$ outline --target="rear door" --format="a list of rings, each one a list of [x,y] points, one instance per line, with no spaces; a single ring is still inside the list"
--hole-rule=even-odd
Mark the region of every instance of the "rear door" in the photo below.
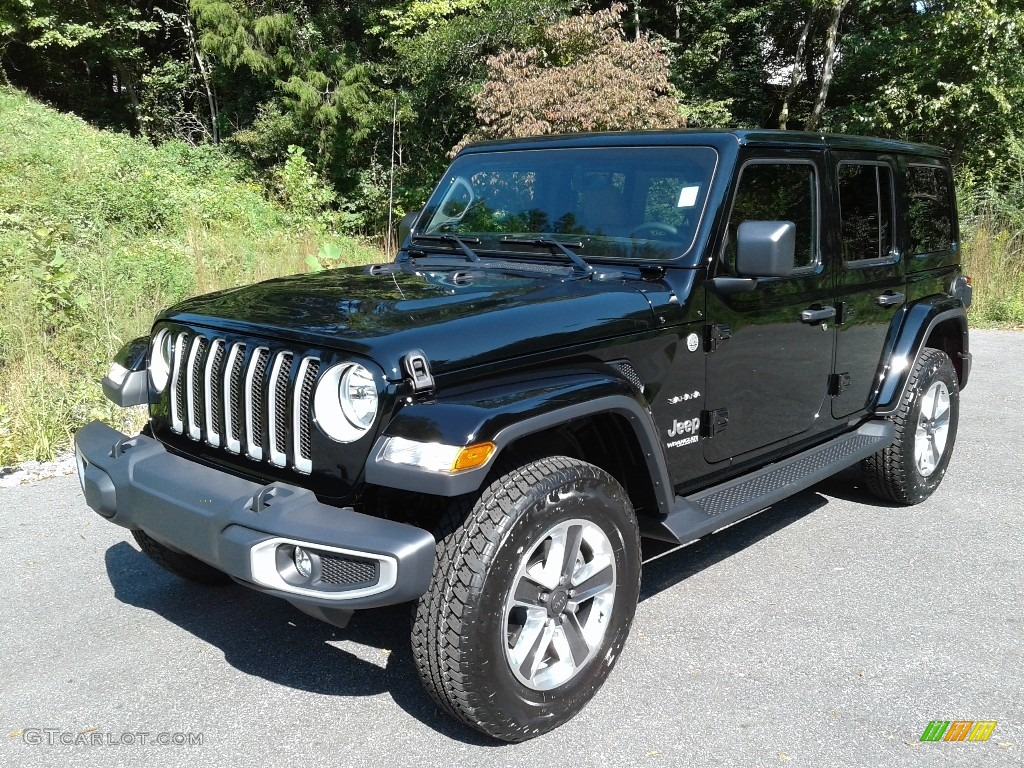
[[[837,228],[841,240],[836,285],[837,330],[835,372],[831,385],[832,391],[831,407],[833,418],[843,418],[865,408],[878,380],[884,344],[894,315],[905,302],[903,263],[896,244],[895,209],[895,184],[898,168],[895,156],[862,152],[833,152],[832,157],[835,176],[833,209],[838,217]]]

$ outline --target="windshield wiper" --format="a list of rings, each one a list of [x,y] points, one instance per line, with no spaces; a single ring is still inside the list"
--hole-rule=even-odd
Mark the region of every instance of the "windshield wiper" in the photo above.
[[[593,274],[595,268],[567,246],[575,248],[582,248],[584,243],[578,242],[564,244],[552,238],[503,238],[501,242],[519,245],[530,245],[549,248],[553,252],[560,252],[570,259],[574,266],[586,274]]]
[[[478,238],[461,238],[453,234],[433,235],[421,234],[423,235],[414,235],[412,239],[414,242],[420,240],[439,242],[453,244],[460,248],[470,262],[480,262],[479,256],[469,247],[468,243],[478,244],[482,241]]]

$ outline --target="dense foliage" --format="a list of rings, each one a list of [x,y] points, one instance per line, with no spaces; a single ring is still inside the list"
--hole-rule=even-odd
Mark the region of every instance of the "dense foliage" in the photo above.
[[[590,128],[663,127],[680,124],[809,128],[891,136],[942,144],[970,174],[999,183],[1005,181],[1007,149],[1022,135],[1024,115],[1017,107],[1024,88],[1019,52],[1024,42],[1024,3],[1019,0],[795,0],[645,0],[584,6],[576,0],[358,0],[354,2],[259,0],[0,0],[0,70],[10,83],[94,122],[139,133],[159,142],[173,137],[194,144],[224,142],[253,163],[272,190],[275,173],[296,146],[333,193],[323,203],[343,214],[339,221],[350,230],[379,235],[386,226],[388,197],[395,196],[399,213],[422,202],[426,187],[463,137]]]
[[[59,113],[0,85],[0,467],[17,459],[50,457],[79,425],[93,417],[115,418],[96,383],[123,342],[147,331],[156,311],[185,296],[304,270],[310,266],[380,259],[383,255],[348,238],[332,236],[322,218],[269,202],[259,187],[246,179],[247,168],[213,148],[169,141],[156,148],[142,140],[91,128],[80,119]],[[310,171],[293,159],[283,182],[299,200]]]
[[[1024,324],[1024,66],[1024,0],[638,0],[589,4],[566,0],[0,0],[0,464],[13,456],[44,456],[101,402],[92,381],[122,338],[144,327],[156,306],[182,294],[361,256],[361,247],[341,235],[363,234],[389,246],[400,214],[419,207],[453,149],[466,139],[561,131],[690,125],[832,130],[930,142],[950,148],[958,169],[965,259],[976,281],[975,320]],[[111,132],[102,133],[41,107],[22,92]],[[48,410],[32,409],[46,392]]]

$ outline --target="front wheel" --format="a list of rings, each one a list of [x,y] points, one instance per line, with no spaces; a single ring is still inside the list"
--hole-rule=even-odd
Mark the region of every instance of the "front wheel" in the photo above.
[[[450,713],[487,734],[506,741],[522,741],[551,730],[569,720],[585,706],[608,676],[626,639],[638,599],[640,571],[639,535],[632,507],[622,487],[608,473],[588,463],[565,457],[549,457],[524,465],[501,476],[483,491],[469,509],[455,510],[446,533],[440,540],[432,587],[418,602],[412,640],[415,661],[427,691]]]
[[[919,356],[897,411],[890,417],[895,427],[895,438],[890,446],[862,461],[862,471],[869,490],[880,497],[903,504],[916,504],[928,498],[941,482],[953,450],[957,432],[959,408],[959,390],[957,374],[948,355],[940,350],[926,347]]]

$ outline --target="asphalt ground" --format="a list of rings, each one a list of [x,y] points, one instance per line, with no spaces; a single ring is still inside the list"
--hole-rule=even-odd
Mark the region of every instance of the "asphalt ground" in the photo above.
[[[942,487],[925,503],[912,508],[891,507],[868,496],[848,471],[719,534],[646,562],[642,598],[624,654],[604,688],[577,718],[553,733],[520,745],[500,745],[447,718],[422,691],[410,659],[407,606],[358,615],[341,631],[307,617],[284,603],[239,587],[205,588],[176,579],[150,564],[124,530],[105,522],[86,507],[73,475],[0,490],[0,546],[4,563],[0,607],[0,766],[488,766],[889,766],[1004,766],[1024,764],[1024,532],[1024,451],[1024,333],[988,331],[972,334],[975,368],[962,400],[957,448]],[[931,720],[996,721],[987,742],[920,742],[920,736]]]

